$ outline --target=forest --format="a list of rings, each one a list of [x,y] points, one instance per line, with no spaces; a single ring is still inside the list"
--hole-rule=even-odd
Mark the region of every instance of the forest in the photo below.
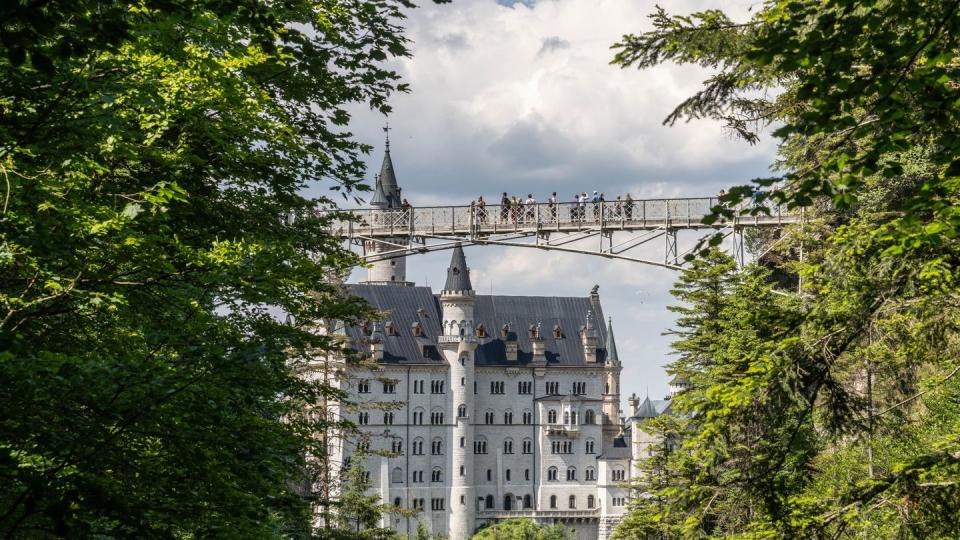
[[[759,258],[743,270],[715,248],[721,238],[708,238],[674,286],[673,358],[667,371],[688,385],[673,400],[673,414],[650,420],[645,429],[659,437],[659,452],[644,461],[629,515],[616,531],[619,538],[952,538],[960,535],[960,361],[958,285],[960,156],[959,3],[954,1],[792,1],[766,2],[746,20],[734,20],[718,9],[677,15],[658,7],[651,15],[652,30],[624,36],[615,46],[614,65],[641,70],[664,63],[692,64],[709,72],[700,90],[679,104],[663,124],[709,119],[749,145],[768,135],[778,141],[778,157],[770,176],[729,190],[708,220],[715,223],[755,211],[750,199],[805,209],[805,221],[780,233],[757,233],[751,240]]]

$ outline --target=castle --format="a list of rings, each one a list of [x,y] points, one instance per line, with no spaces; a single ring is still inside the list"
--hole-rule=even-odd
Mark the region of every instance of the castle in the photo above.
[[[384,515],[382,525],[412,537],[420,521],[431,531],[455,540],[468,539],[480,525],[505,518],[526,517],[543,524],[563,523],[579,539],[607,539],[625,512],[635,455],[647,451],[645,445],[631,443],[631,432],[641,418],[662,413],[669,403],[630,398],[631,419],[620,417],[621,367],[611,320],[605,321],[597,287],[583,297],[543,297],[476,294],[464,252],[459,245],[453,249],[444,286],[439,292],[407,282],[404,258],[394,258],[373,263],[366,282],[348,286],[351,293],[364,299],[385,315],[384,320],[338,329],[351,348],[376,360],[375,367],[354,367],[340,385],[360,407],[344,414],[365,434],[362,442],[343,440],[336,452],[346,459],[357,451],[357,443],[383,452],[367,452],[363,465],[373,488],[384,502],[420,511],[413,517]],[[385,213],[402,211],[400,192],[388,147],[370,206]],[[369,253],[390,249],[389,243],[370,240],[365,247]],[[374,403],[397,402],[400,408],[375,408]]]

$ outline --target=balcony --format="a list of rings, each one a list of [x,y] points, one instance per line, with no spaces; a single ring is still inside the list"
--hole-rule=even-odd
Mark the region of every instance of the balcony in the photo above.
[[[498,519],[523,518],[544,519],[572,519],[599,518],[600,514],[600,508],[595,509],[577,510],[550,509],[536,510],[529,509],[523,510],[482,510],[477,513],[477,518]]]
[[[437,337],[437,343],[454,343],[465,342],[472,343],[477,341],[476,337],[472,335],[441,335]]]
[[[546,428],[548,435],[557,435],[575,437],[579,435],[579,425],[573,424],[563,424],[556,423],[552,424],[546,424]]]

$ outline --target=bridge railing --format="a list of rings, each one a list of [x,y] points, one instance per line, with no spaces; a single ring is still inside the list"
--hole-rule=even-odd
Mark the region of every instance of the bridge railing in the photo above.
[[[622,200],[618,201],[592,202],[535,203],[505,206],[497,205],[444,206],[438,207],[408,207],[396,209],[368,209],[348,210],[354,219],[334,221],[332,229],[339,235],[364,234],[372,235],[477,234],[504,233],[514,230],[568,230],[594,227],[631,229],[663,227],[704,227],[702,220],[720,203],[715,197],[705,198]],[[763,203],[742,203],[733,209],[738,213],[746,209],[765,207],[767,211],[751,216],[736,217],[737,224],[754,225],[777,224],[795,221],[796,214],[767,201]]]

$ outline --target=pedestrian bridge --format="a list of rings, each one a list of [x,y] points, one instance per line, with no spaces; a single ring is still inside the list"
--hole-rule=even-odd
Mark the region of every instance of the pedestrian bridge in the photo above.
[[[458,243],[525,247],[588,254],[628,260],[672,268],[680,268],[685,254],[695,250],[695,246],[682,253],[677,249],[677,232],[685,230],[718,232],[730,240],[732,253],[743,263],[742,231],[747,228],[783,226],[801,221],[802,210],[790,210],[770,203],[742,204],[733,208],[735,217],[707,225],[703,220],[722,204],[714,197],[548,204],[440,206],[436,207],[407,207],[391,209],[361,209],[340,211],[331,224],[332,232],[351,246],[362,251],[361,256],[368,262],[451,248]],[[640,258],[631,256],[626,252],[662,238],[663,258]]]

